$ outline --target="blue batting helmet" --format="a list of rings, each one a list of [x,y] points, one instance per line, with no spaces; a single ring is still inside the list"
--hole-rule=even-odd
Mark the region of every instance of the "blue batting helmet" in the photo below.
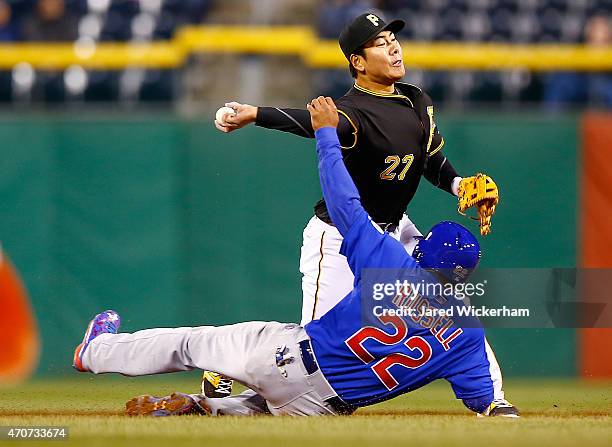
[[[426,236],[420,239],[412,254],[422,268],[436,271],[446,278],[455,282],[463,282],[476,267],[481,255],[480,247],[477,239],[468,229],[457,223],[448,221],[442,221],[432,227]]]

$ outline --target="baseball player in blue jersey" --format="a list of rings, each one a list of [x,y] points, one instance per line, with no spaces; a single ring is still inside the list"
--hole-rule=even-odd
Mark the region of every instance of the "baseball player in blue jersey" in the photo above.
[[[337,135],[338,114],[332,99],[319,97],[308,106],[316,134],[321,186],[331,216],[344,239],[341,251],[347,258],[355,277],[354,288],[343,300],[321,318],[302,326],[273,322],[249,322],[226,326],[144,330],[133,333],[118,333],[121,318],[113,311],[104,311],[91,321],[83,341],[75,350],[74,368],[96,374],[113,372],[133,376],[199,369],[211,369],[240,382],[250,389],[241,394],[222,399],[211,399],[204,396],[176,393],[166,397],[140,396],[127,402],[127,414],[162,416],[196,413],[218,415],[250,415],[263,413],[297,415],[351,414],[356,408],[386,400],[421,387],[437,379],[445,379],[450,382],[456,395],[471,410],[485,416],[509,416],[493,400],[493,385],[485,347],[484,330],[479,327],[460,327],[456,324],[408,324],[406,319],[395,316],[378,317],[379,325],[368,325],[363,317],[364,304],[370,298],[362,295],[363,275],[369,269],[400,269],[423,274],[441,267],[455,266],[469,272],[476,267],[480,254],[478,242],[468,230],[457,224],[446,222],[436,225],[417,246],[415,258],[409,255],[400,243],[374,223],[362,206],[358,192],[344,165]]]

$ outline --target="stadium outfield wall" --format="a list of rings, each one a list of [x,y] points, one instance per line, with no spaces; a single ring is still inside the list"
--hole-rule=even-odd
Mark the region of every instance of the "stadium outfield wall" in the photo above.
[[[313,141],[252,127],[226,136],[216,131],[209,122],[186,121],[170,116],[120,115],[93,117],[30,115],[2,119],[0,129],[3,146],[0,152],[0,240],[27,285],[40,329],[42,349],[39,375],[67,373],[73,350],[92,314],[111,307],[123,315],[125,331],[157,326],[222,324],[254,319],[298,321],[301,293],[298,261],[303,227],[312,214],[312,205],[320,197]],[[447,143],[444,150],[460,173],[488,172],[500,185],[501,197],[492,235],[482,240],[484,267],[569,267],[577,265],[579,116],[568,116],[448,114],[437,118]],[[496,329],[488,335],[507,376],[573,376],[579,372],[576,329]],[[449,219],[472,225],[456,213],[455,199],[424,181],[408,212],[423,232],[438,220]]]

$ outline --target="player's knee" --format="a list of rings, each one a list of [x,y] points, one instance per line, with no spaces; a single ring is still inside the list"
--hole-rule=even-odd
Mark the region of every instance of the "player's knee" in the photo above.
[[[494,398],[492,391],[490,394],[474,398],[466,399],[462,400],[465,406],[472,411],[477,412],[475,413],[480,413],[484,412],[493,400]]]

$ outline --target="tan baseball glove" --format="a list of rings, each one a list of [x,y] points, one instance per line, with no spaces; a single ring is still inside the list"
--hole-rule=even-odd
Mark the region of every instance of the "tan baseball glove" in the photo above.
[[[471,207],[475,207],[478,214],[478,218],[472,218],[480,221],[480,233],[484,236],[491,232],[491,218],[495,212],[496,207],[499,201],[499,193],[498,188],[494,181],[488,176],[479,172],[474,176],[465,178],[460,182],[458,190],[458,212],[463,215],[466,215],[466,210]]]

